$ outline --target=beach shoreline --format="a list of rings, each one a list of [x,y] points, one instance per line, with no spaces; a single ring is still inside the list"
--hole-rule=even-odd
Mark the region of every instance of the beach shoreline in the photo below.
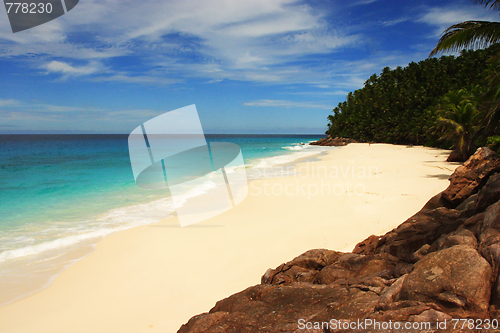
[[[108,235],[137,226],[156,223],[175,214],[175,203],[168,191],[154,191],[141,189],[133,182],[126,135],[112,136],[105,135],[91,136],[70,136],[70,143],[78,145],[88,144],[87,161],[94,161],[86,164],[67,150],[62,167],[56,158],[46,162],[53,169],[61,169],[59,174],[68,176],[54,177],[54,173],[36,169],[23,169],[26,175],[17,175],[14,182],[0,187],[0,193],[7,193],[13,189],[26,188],[28,192],[11,191],[8,201],[0,200],[0,210],[10,207],[4,214],[0,231],[0,307],[44,289],[64,270],[94,250],[97,243]],[[306,144],[315,136],[291,135],[246,136],[242,135],[208,135],[208,141],[236,141],[244,152],[245,166],[249,179],[259,174],[262,168],[279,173],[280,169],[272,169],[276,165],[285,165],[299,159],[317,154],[323,150]],[[15,145],[30,143],[39,154],[49,155],[62,149],[61,144],[66,137],[57,136],[53,138],[44,136],[39,140],[29,136],[20,139],[15,136],[8,136],[14,152],[23,148]],[[184,189],[180,202],[185,198],[198,196],[210,191],[211,186],[191,184]],[[116,157],[108,159],[98,153],[102,144],[108,147],[107,152]],[[19,184],[30,175],[36,175],[37,182]],[[71,177],[75,174],[87,174],[85,179]],[[102,165],[112,166],[115,175],[110,175],[109,168]],[[39,198],[35,203],[24,198]],[[50,185],[54,183],[58,189],[54,191]],[[47,143],[41,147],[36,146],[41,142]],[[25,204],[15,209],[13,201],[16,205]],[[14,166],[9,172],[17,172]]]
[[[137,227],[110,235],[98,243],[96,250],[61,273],[49,287],[34,294],[0,307],[0,332],[86,332],[90,331],[121,332],[174,332],[193,315],[207,311],[219,300],[258,282],[265,271],[310,249],[319,248],[348,251],[358,242],[372,234],[381,234],[397,226],[417,211],[433,196],[448,187],[448,177],[458,164],[444,162],[449,151],[431,148],[398,146],[382,144],[352,144],[313,157],[314,161],[307,157],[285,166],[296,170],[285,177],[256,179],[250,182],[248,196],[241,204],[221,215],[181,229],[176,218],[170,218],[155,224]]]

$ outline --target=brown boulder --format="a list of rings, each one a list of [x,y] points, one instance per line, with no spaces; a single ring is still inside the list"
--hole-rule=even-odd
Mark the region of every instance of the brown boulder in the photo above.
[[[351,253],[346,253],[322,249],[308,251],[289,262],[282,264],[275,269],[270,269],[261,277],[261,284],[286,285],[290,285],[299,282],[303,282],[319,284],[330,284],[340,280],[341,283],[349,280],[353,282],[359,277],[369,278],[380,277],[390,279],[405,274],[402,270],[402,264],[398,259],[391,255],[386,253],[382,253],[374,255],[362,255]]]
[[[393,303],[396,297],[400,292],[402,288],[404,281],[408,275],[409,274],[404,274],[394,281],[391,285],[391,286],[386,289],[379,300],[379,301],[378,305],[381,306]]]
[[[415,261],[415,262],[419,260],[429,253],[431,248],[432,247],[428,244],[424,244],[422,247],[413,253],[413,261]]]
[[[400,302],[392,303],[393,307],[385,309],[381,309],[377,308],[378,311],[368,316],[368,318],[373,319],[379,322],[390,322],[388,321],[396,322],[396,321],[400,322],[413,321],[410,319],[417,317],[421,314],[425,313],[433,308],[428,305],[421,302],[407,302]],[[368,331],[373,332],[381,331],[380,327],[379,329]],[[395,330],[392,332],[396,332],[399,330]]]
[[[334,318],[342,319],[359,318],[373,311],[377,303],[378,295],[356,288],[349,288],[338,285],[316,285],[298,283],[289,286],[259,285],[247,289],[218,302],[210,312],[193,317],[179,329],[178,333],[211,332],[305,332],[299,329],[299,319],[306,319],[310,322],[327,322]]]
[[[469,196],[477,191],[479,187],[483,184],[493,172],[500,170],[500,159],[496,153],[487,147],[483,147],[478,149],[464,164],[456,169],[450,177],[450,184],[448,188],[442,192],[442,199],[446,201],[451,207],[456,207]]]
[[[369,246],[366,242],[357,245],[354,251],[358,251],[363,254],[378,253],[384,252],[392,255],[403,261],[410,262],[415,262],[414,253],[426,244],[431,244],[437,240],[441,235],[450,233],[458,228],[465,221],[461,217],[460,212],[456,210],[441,207],[432,210],[419,212],[407,220],[399,226],[378,239],[371,238]]]
[[[458,150],[453,150],[448,157],[446,161],[449,162],[463,162],[467,160],[463,154]]]
[[[394,270],[400,262],[399,260],[390,254],[384,253],[373,255],[361,255],[352,253],[348,253],[339,258],[338,261],[323,268],[316,277],[316,282],[320,284],[330,284],[339,280],[343,281],[351,279],[363,277],[365,278],[369,277],[372,278],[378,276],[386,279],[390,279],[394,277]]]
[[[345,146],[350,143],[354,143],[358,142],[354,140],[349,138],[338,138],[340,137],[332,138],[329,134],[326,138],[322,138],[319,140],[315,142],[311,142],[310,145],[327,146]]]
[[[465,245],[477,250],[478,246],[478,243],[474,233],[467,229],[462,228],[448,234],[443,235],[436,241],[430,247],[428,253],[437,251],[457,245]]]
[[[469,211],[474,212],[476,211],[478,196],[477,192],[476,194],[471,195],[456,207],[455,209],[461,211]]]
[[[413,272],[405,278],[398,300],[411,300],[437,304],[445,313],[462,317],[467,316],[488,317],[488,313],[491,288],[492,270],[487,261],[474,249],[465,245],[456,245],[428,255],[415,264]]]
[[[500,243],[500,200],[498,202],[488,208],[484,214],[484,217],[481,224],[478,226],[477,231],[479,243],[479,249],[480,253],[487,257],[484,251],[490,246],[494,244]]]
[[[477,229],[479,244],[479,252],[490,264],[492,266],[494,279],[494,286],[492,292],[492,298],[491,303],[498,309],[500,309],[500,281],[498,277],[500,269],[500,200],[498,202],[488,208],[484,214],[484,218]]]
[[[368,254],[375,253],[375,250],[377,247],[381,238],[381,236],[371,235],[366,239],[358,243],[353,250],[352,253],[361,254]]]
[[[480,189],[478,193],[476,206],[476,210],[480,212],[485,210],[489,206],[500,200],[500,173],[496,173],[490,177],[485,185]]]
[[[424,205],[420,211],[427,211],[435,209],[440,207],[444,207],[446,204],[446,203],[442,198],[442,193],[439,193],[433,197]]]
[[[314,282],[317,274],[322,268],[333,263],[344,254],[343,252],[321,249],[316,249],[314,250],[310,250],[288,262],[279,266],[275,269],[270,269],[262,276],[261,281],[262,284],[273,284],[278,285],[283,284],[287,285],[297,282]]]

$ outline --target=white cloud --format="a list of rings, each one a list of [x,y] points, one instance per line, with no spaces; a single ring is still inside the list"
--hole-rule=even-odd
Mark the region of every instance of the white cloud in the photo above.
[[[309,13],[309,8],[305,6],[300,6],[295,8],[297,9],[287,11],[283,10],[276,11],[250,21],[233,24],[222,29],[218,32],[239,38],[244,37],[257,37],[308,30],[320,27],[321,25],[318,18]]]
[[[6,19],[0,23],[0,57],[10,57],[28,55],[40,55],[50,59],[41,65],[49,73],[60,73],[64,78],[91,75],[101,77],[95,80],[140,83],[157,83],[168,84],[176,81],[176,77],[197,76],[217,81],[225,78],[263,82],[302,81],[309,71],[300,66],[287,64],[312,54],[327,54],[360,42],[361,36],[349,34],[340,28],[332,29],[324,19],[325,11],[320,13],[300,0],[190,0],[186,1],[134,0],[88,0],[80,3],[69,13],[44,25],[12,35]],[[107,69],[99,64],[100,59],[112,59],[125,55],[137,57],[144,67],[164,68],[164,74],[123,73],[114,68],[112,62],[107,62]],[[74,65],[74,60],[89,60],[87,65]],[[52,57],[58,58],[50,62]]]
[[[78,76],[94,74],[103,70],[103,67],[98,63],[94,61],[84,66],[73,66],[67,63],[59,61],[51,61],[43,66],[42,68],[46,69],[48,73],[58,73],[62,74],[64,78],[72,76]]]
[[[394,20],[383,21],[382,24],[382,25],[387,27],[396,25],[400,23],[406,22],[410,20],[411,19],[407,17],[403,17],[403,18],[394,19]]]
[[[317,91],[303,92],[293,92],[288,94],[295,95],[303,95],[322,96],[332,96],[339,95],[346,96],[349,92],[350,91],[342,90],[336,90],[332,91],[322,92]]]
[[[445,29],[454,24],[471,20],[475,20],[498,21],[498,14],[490,10],[484,8],[484,6],[480,5],[467,4],[466,6],[462,5],[460,6],[432,7],[427,9],[423,15],[417,20],[419,21],[436,27],[433,37],[440,36]]]
[[[86,111],[90,111],[99,112],[104,110],[92,107],[86,107],[64,106],[41,103],[22,102],[24,101],[14,100],[0,99],[0,107],[2,107],[4,111],[6,110],[27,112],[44,113],[66,113]]]
[[[34,111],[39,111],[57,113],[61,113],[82,112],[82,111],[89,112],[99,112],[103,110],[101,109],[100,109],[92,107],[80,107],[68,106],[64,106],[45,104],[35,104],[29,108]]]
[[[117,109],[113,110],[88,106],[75,106],[57,105],[24,101],[0,99],[0,129],[14,131],[18,128],[23,130],[46,131],[59,131],[66,132],[70,127],[72,131],[77,130],[81,130],[85,132],[128,133],[139,124],[147,120],[164,113],[169,110],[139,109]]]
[[[137,76],[130,76],[126,74],[115,74],[110,76],[102,76],[95,78],[91,79],[92,81],[99,82],[111,82],[115,81],[131,83],[157,84],[167,85],[175,83],[180,82],[180,80],[166,78],[150,76],[143,76],[145,75]]]
[[[39,27],[15,34],[0,29],[0,57],[38,55],[30,59],[47,73],[58,74],[65,78],[76,77],[101,82],[122,82],[136,84],[158,84],[165,85],[181,82],[186,78],[201,78],[209,82],[219,82],[226,79],[264,83],[307,83],[317,87],[326,85],[339,92],[359,88],[370,74],[396,62],[404,66],[409,56],[391,60],[380,55],[372,56],[367,60],[356,61],[340,60],[335,61],[322,57],[351,47],[356,48],[366,42],[366,36],[357,32],[352,26],[333,25],[325,18],[337,15],[335,6],[328,6],[328,12],[316,10],[301,0],[172,0],[168,1],[146,0],[139,2],[135,0],[88,0],[80,2],[70,13]],[[451,7],[427,9],[418,20],[434,25],[441,31],[443,14],[447,27],[452,16],[461,21],[469,11]],[[135,66],[125,71],[115,66],[113,59],[122,56],[133,56]],[[398,19],[377,23],[389,26],[406,21],[406,16]],[[470,6],[479,13],[488,12],[479,6]],[[311,55],[322,59],[317,62],[308,60]],[[376,1],[364,0],[354,4],[368,4]],[[0,21],[0,28],[8,27],[7,23]]]
[[[361,5],[365,5],[373,3],[379,1],[377,0],[358,0],[360,1],[356,1],[352,3],[352,6]]]
[[[24,102],[16,100],[12,100],[0,99],[0,119],[33,120],[33,119],[48,120],[46,119],[72,122],[76,119],[87,120],[90,118],[98,118],[102,120],[111,120],[114,122],[133,122],[137,119],[144,121],[152,117],[156,116],[165,112],[164,110],[141,109],[117,110],[113,110],[88,106],[70,106],[41,103]]]
[[[101,74],[88,79],[95,82],[113,82],[113,81],[130,83],[159,84],[165,85],[180,82],[180,80],[150,75],[130,75],[125,72],[118,72],[107,69],[98,62],[96,61],[92,61],[83,66],[74,66],[64,62],[58,61],[52,61],[42,66],[48,73],[57,73],[61,74],[63,79],[71,77],[87,76],[95,74]]]
[[[265,99],[261,100],[258,100],[250,102],[244,103],[245,106],[266,107],[274,107],[295,108],[305,108],[332,109],[331,105],[323,105],[312,102],[300,102],[284,100],[272,100]]]
[[[0,107],[10,106],[10,107],[19,105],[20,103],[20,101],[12,99],[0,99]]]

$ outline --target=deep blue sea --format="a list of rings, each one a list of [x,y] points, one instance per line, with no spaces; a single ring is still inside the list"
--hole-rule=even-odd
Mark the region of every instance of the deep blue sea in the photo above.
[[[176,211],[166,191],[141,189],[135,183],[130,163],[127,135],[0,135],[0,282],[0,290],[18,290],[10,294],[2,291],[0,299],[0,305],[19,296],[19,286],[30,284],[39,272],[44,272],[37,286],[41,286],[40,281],[49,280],[59,268],[75,260],[75,256],[64,256],[81,244],[93,244],[108,234],[135,226],[157,222],[172,215]],[[206,135],[207,142],[231,142],[240,146],[249,178],[252,179],[252,171],[291,162],[296,159],[321,153],[322,148],[307,145],[323,136],[299,135]]]

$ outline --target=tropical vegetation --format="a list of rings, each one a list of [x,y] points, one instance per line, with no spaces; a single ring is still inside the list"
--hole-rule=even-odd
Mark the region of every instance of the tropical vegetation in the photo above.
[[[349,137],[358,141],[424,145],[455,149],[455,160],[465,160],[472,154],[477,146],[488,144],[492,149],[500,150],[500,23],[483,21],[468,21],[450,26],[444,33],[430,56],[447,51],[462,51],[460,56],[444,56],[440,58],[429,58],[418,63],[413,62],[404,68],[398,67],[392,70],[386,66],[380,75],[373,74],[365,83],[364,87],[348,94],[346,101],[339,103],[328,118],[329,122],[327,133],[334,137]],[[495,10],[500,10],[500,0],[472,0],[476,3],[483,4]],[[461,50],[465,48],[481,48],[489,45],[488,49],[470,50]]]

